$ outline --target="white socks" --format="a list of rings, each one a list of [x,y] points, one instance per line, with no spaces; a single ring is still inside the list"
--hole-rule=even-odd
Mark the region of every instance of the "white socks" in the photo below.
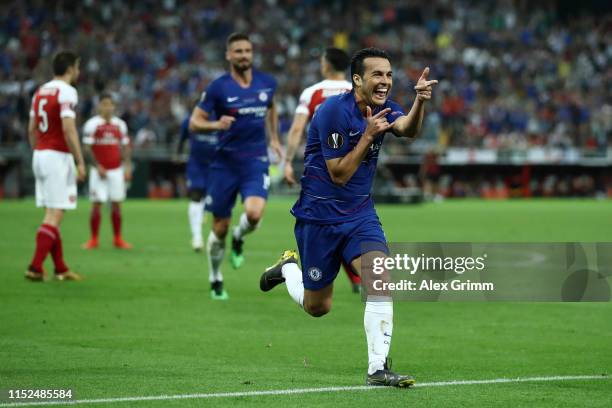
[[[190,226],[192,235],[192,241],[195,243],[202,243],[202,229],[204,205],[204,201],[202,200],[198,202],[190,201],[188,209],[188,213],[189,221]]]
[[[207,246],[207,255],[209,266],[209,279],[211,283],[217,281],[223,281],[223,277],[220,268],[222,262],[224,257],[225,247],[225,240],[220,240],[216,235],[213,230],[211,230],[208,237]]]
[[[368,349],[368,374],[372,374],[375,372],[384,368],[385,360],[389,352],[393,327],[393,304],[390,298],[383,298],[376,301],[370,300],[366,302],[364,317],[364,325],[366,334]]]
[[[258,228],[261,223],[261,221],[254,225],[250,224],[246,215],[246,213],[242,213],[240,217],[239,223],[235,226],[233,230],[233,234],[234,238],[240,240],[246,235]]]
[[[303,308],[304,292],[302,273],[300,269],[297,264],[293,263],[288,263],[283,266],[281,270],[282,274],[285,279],[286,286],[290,296],[299,306]]]

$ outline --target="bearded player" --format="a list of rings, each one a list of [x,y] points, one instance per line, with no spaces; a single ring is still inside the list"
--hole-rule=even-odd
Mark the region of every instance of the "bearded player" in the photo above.
[[[230,65],[230,71],[210,83],[201,102],[193,109],[189,129],[195,132],[219,131],[217,148],[209,170],[206,210],[213,213],[213,223],[207,244],[210,273],[215,279],[210,288],[217,294],[216,299],[227,299],[227,294],[223,288],[223,280],[220,266],[224,256],[226,236],[228,232],[233,207],[239,192],[245,209],[232,232],[232,249],[230,261],[234,268],[240,267],[244,261],[243,252],[243,238],[258,227],[262,218],[268,194],[269,182],[268,170],[269,164],[266,139],[266,129],[270,140],[270,146],[281,159],[282,155],[278,132],[278,117],[273,98],[276,88],[276,82],[272,77],[252,68],[253,46],[247,34],[235,33],[228,37],[226,44],[226,58]]]
[[[438,82],[428,80],[429,68],[425,68],[415,87],[417,96],[409,113],[405,115],[402,107],[388,99],[392,88],[392,71],[389,57],[385,51],[373,47],[356,52],[351,61],[352,92],[329,98],[317,111],[310,126],[305,154],[305,171],[301,180],[302,190],[298,200],[292,209],[292,213],[296,218],[295,235],[300,255],[302,270],[298,265],[295,251],[285,251],[278,262],[264,272],[260,280],[260,289],[266,292],[284,281],[291,298],[311,316],[319,317],[329,313],[332,305],[333,282],[338,273],[341,262],[349,263],[371,282],[373,277],[372,258],[385,258],[389,251],[383,230],[371,197],[371,189],[379,152],[386,132],[410,141],[415,139],[422,126],[425,101],[431,98],[432,86]],[[364,318],[368,355],[367,385],[406,387],[414,384],[414,377],[407,375],[400,375],[390,371],[388,356],[393,330],[393,302],[387,292],[374,292],[372,287],[366,287],[367,293]],[[384,283],[388,275],[375,275]]]
[[[91,118],[85,123],[83,143],[91,164],[89,180],[89,193],[92,206],[90,217],[90,226],[91,238],[83,245],[83,249],[96,249],[99,245],[99,232],[101,220],[101,208],[103,203],[111,202],[111,218],[114,238],[113,243],[114,247],[120,249],[131,249],[132,245],[123,240],[121,230],[122,226],[121,203],[125,200],[126,190],[126,181],[131,181],[131,152],[127,126],[123,120],[114,115],[115,107],[112,95],[104,92],[100,97],[98,108],[99,114]]]
[[[47,277],[43,265],[46,256],[51,253],[55,268],[55,279],[60,280],[82,280],[81,276],[69,269],[63,258],[62,241],[59,228],[65,211],[75,209],[77,204],[77,179],[82,182],[85,178],[86,170],[77,132],[75,108],[78,102],[78,94],[73,85],[79,77],[79,57],[73,52],[66,51],[56,54],[52,61],[54,78],[37,89],[33,97],[28,128],[28,137],[30,144],[34,149],[32,166],[36,182],[36,205],[45,209],[43,221],[36,234],[36,246],[34,254],[25,274],[26,278],[32,281],[43,281]]]
[[[305,89],[300,96],[299,101],[288,136],[284,170],[284,178],[288,185],[292,186],[296,184],[292,162],[307,125],[320,105],[329,97],[350,91],[353,85],[345,79],[345,73],[350,64],[350,56],[344,51],[334,47],[326,49],[320,60],[320,70],[324,80],[317,83]],[[352,285],[353,292],[360,293],[361,281],[360,276],[347,264],[343,263],[343,267]]]

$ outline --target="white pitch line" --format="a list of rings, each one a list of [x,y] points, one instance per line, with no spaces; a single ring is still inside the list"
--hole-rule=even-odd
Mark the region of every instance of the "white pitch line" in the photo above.
[[[341,386],[335,387],[310,388],[237,392],[205,393],[127,397],[92,399],[30,402],[6,403],[0,403],[0,407],[48,406],[53,405],[72,405],[106,403],[174,400],[189,399],[200,399],[246,397],[277,395],[285,395],[332,392],[351,391],[366,391],[392,389],[385,387],[359,386]],[[551,376],[516,378],[503,378],[479,380],[460,380],[420,383],[414,384],[415,388],[465,385],[477,385],[507,383],[540,382],[582,380],[612,380],[612,377],[604,375],[575,375],[573,376]]]

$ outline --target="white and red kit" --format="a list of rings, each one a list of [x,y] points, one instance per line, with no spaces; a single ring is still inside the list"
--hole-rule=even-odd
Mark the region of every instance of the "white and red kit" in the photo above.
[[[97,163],[106,170],[106,178],[101,177],[96,167],[91,168],[89,179],[89,186],[90,200],[94,202],[117,202],[125,200],[125,183],[121,152],[122,147],[130,144],[126,122],[117,117],[113,117],[108,121],[98,115],[93,117],[86,122],[83,129],[83,144],[91,146],[92,152]]]
[[[64,81],[58,80],[52,80],[39,87],[33,97],[30,112],[30,118],[34,120],[36,136],[33,158],[33,167],[36,183],[36,206],[41,207],[63,209],[75,209],[77,200],[76,168],[65,138],[62,125],[62,118],[76,118],[75,108],[78,102],[78,95],[76,89]]]
[[[297,114],[303,114],[308,115],[309,120],[311,119],[317,109],[328,97],[351,91],[352,87],[351,83],[345,80],[323,80],[305,89],[300,96],[298,105],[295,112]]]

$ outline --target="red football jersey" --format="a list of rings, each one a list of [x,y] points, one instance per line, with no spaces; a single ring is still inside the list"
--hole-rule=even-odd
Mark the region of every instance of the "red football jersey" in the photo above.
[[[83,143],[86,145],[90,145],[94,156],[97,162],[104,168],[110,170],[120,167],[122,163],[121,156],[121,145],[129,145],[130,142],[127,133],[127,126],[125,122],[117,117],[112,117],[109,122],[100,116],[94,116],[85,123]]]
[[[70,152],[66,142],[62,126],[62,118],[67,117],[76,118],[75,108],[78,102],[78,97],[76,89],[64,81],[58,80],[53,80],[41,86],[34,95],[32,102],[30,113],[30,117],[34,120],[36,135],[36,143],[34,147],[37,150],[54,150],[64,152]]]
[[[328,97],[350,91],[353,88],[350,82],[343,80],[323,80],[305,89],[300,96],[298,107],[296,109],[295,113],[306,114],[311,119],[319,105],[325,101]]]

